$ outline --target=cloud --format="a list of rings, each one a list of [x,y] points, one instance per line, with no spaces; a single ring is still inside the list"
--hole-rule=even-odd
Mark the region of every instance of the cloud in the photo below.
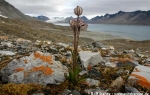
[[[77,5],[81,6],[84,9],[83,14],[84,15],[88,17],[90,17],[98,15],[103,15],[107,13],[111,14],[120,11],[120,10],[128,12],[132,11],[141,10],[146,10],[144,11],[150,10],[150,0],[5,0],[8,2],[13,5],[21,11],[26,14],[39,15],[45,15],[49,17],[62,17],[75,16],[73,10]]]

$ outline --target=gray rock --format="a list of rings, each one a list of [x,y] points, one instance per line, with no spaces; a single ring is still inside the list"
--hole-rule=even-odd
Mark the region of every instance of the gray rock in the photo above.
[[[105,65],[108,66],[112,67],[116,67],[116,64],[111,62],[106,62]]]
[[[13,73],[12,75],[8,76],[8,82],[13,83],[11,82],[16,83],[23,83],[24,77],[24,72],[20,71],[21,72]]]
[[[95,47],[100,48],[104,48],[107,47],[100,42],[94,42],[91,44]]]
[[[19,59],[15,59],[12,61],[6,66],[1,69],[2,79],[2,80],[6,82],[23,83],[36,83],[45,85],[50,84],[58,84],[64,81],[65,81],[64,73],[68,73],[68,68],[60,63],[60,61],[55,61],[53,57],[53,56],[48,53],[36,52],[36,57],[34,52],[30,56],[26,56]],[[49,59],[50,56],[52,56],[52,64],[51,61],[46,61],[51,59]],[[44,60],[44,58],[48,58],[47,60]],[[40,57],[41,55],[42,57],[42,58]]]
[[[68,47],[70,45],[68,44],[62,43],[58,43],[56,44],[64,47]]]
[[[51,49],[46,50],[49,52],[53,54],[57,54],[59,52],[56,48],[52,47],[49,48]]]
[[[10,51],[4,51],[0,50],[0,54],[5,55],[16,55],[16,54]]]
[[[90,85],[88,86],[99,86],[100,82],[99,80],[89,79],[91,78],[86,78],[86,82]]]
[[[98,79],[103,78],[102,73],[97,70],[92,68],[89,72],[88,75],[90,78],[94,78]]]
[[[88,74],[88,72],[84,70],[85,71],[82,71],[78,74],[81,75]]]
[[[99,52],[83,51],[80,51],[79,54],[81,61],[83,67],[87,69],[88,66],[93,66],[98,64],[104,61]]]
[[[139,65],[137,61],[134,62],[128,61],[124,63],[120,62],[118,62],[117,65],[118,67],[129,66],[129,65],[135,67],[136,66],[140,66],[140,63]]]
[[[137,89],[128,85],[125,85],[125,93],[140,93]]]
[[[150,62],[150,58],[147,58],[146,61],[149,62]]]
[[[105,92],[107,91],[102,90],[98,87],[95,89],[86,89],[85,92],[89,95],[99,95],[103,93],[103,94],[108,92]]]
[[[76,91],[78,90],[74,90],[70,93],[73,95],[81,95],[80,92]]]

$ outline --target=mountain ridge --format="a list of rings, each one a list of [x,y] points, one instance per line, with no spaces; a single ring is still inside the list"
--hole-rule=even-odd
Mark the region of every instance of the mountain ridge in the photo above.
[[[51,19],[46,16],[40,15],[41,16],[33,17],[38,19],[40,19],[38,20],[45,21],[49,20]]]
[[[128,24],[143,25],[150,25],[150,10],[146,11],[136,10],[138,11],[128,12],[120,11],[114,14],[109,14],[107,13],[103,16],[96,16],[90,19],[86,18],[88,17],[82,16],[81,19],[82,19],[87,23],[103,24]],[[72,17],[67,17],[65,20],[61,21],[58,22],[68,23],[69,21],[70,20],[74,18]]]

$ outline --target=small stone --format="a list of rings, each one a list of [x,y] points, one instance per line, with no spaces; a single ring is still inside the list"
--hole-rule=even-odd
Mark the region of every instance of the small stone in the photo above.
[[[121,89],[121,87],[124,85],[125,81],[120,77],[122,76],[119,77],[111,83],[110,90],[114,90],[115,92],[115,88],[116,90]]]
[[[91,44],[95,47],[100,48],[104,48],[107,47],[100,42],[94,42]]]
[[[82,71],[78,74],[81,75],[83,75],[89,73],[86,71]]]
[[[149,62],[150,62],[150,58],[147,58],[146,61]]]
[[[107,62],[105,64],[106,66],[115,67],[116,67],[116,64],[115,63]]]
[[[81,95],[80,92],[76,91],[78,90],[74,90],[70,93],[72,93],[72,95]]]
[[[97,70],[92,68],[89,72],[88,75],[90,78],[94,78],[98,79],[103,78],[103,77],[101,72]]]
[[[128,85],[125,85],[125,93],[140,93],[137,89]]]
[[[69,46],[68,44],[62,43],[58,43],[56,44],[64,47],[65,47],[65,48]]]
[[[100,82],[99,80],[89,79],[91,78],[86,78],[86,82],[87,82],[89,86],[99,86]]]
[[[5,55],[16,55],[16,54],[10,51],[1,51],[0,49],[0,54]]]

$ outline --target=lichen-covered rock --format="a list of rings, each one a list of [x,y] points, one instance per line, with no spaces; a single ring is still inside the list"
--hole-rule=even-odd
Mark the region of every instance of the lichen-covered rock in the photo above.
[[[142,66],[136,66],[131,74],[128,79],[128,83],[132,85],[141,85],[139,86],[144,87],[149,90],[150,90],[150,67]]]
[[[3,77],[3,81],[17,83],[37,83],[45,85],[48,84],[57,84],[63,82],[65,80],[64,73],[66,73],[68,72],[68,68],[60,63],[60,61],[55,61],[53,56],[51,54],[47,53],[37,52],[35,52],[30,55],[31,56],[26,56],[17,60],[18,59],[15,59],[12,61],[6,66],[1,69],[2,77]]]

